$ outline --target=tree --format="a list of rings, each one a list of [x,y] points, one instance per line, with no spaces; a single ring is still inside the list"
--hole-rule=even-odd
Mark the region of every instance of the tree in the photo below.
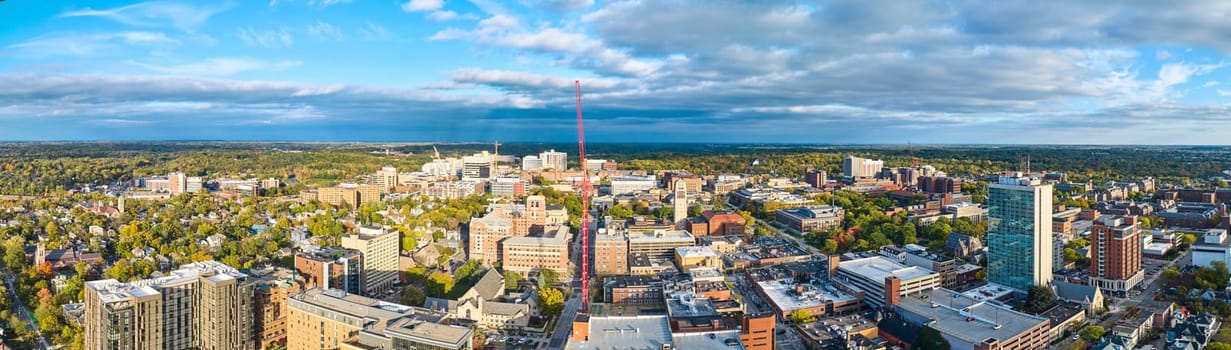
[[[452,275],[439,271],[435,271],[429,275],[426,283],[425,283],[427,295],[432,297],[441,298],[446,296],[453,288],[456,283],[456,281]]]
[[[825,239],[823,244],[822,251],[826,253],[831,254],[836,253],[839,247],[837,241],[833,239]]]
[[[1096,342],[1101,339],[1105,332],[1105,330],[1103,327],[1096,325],[1091,325],[1084,328],[1080,333],[1081,338],[1089,342]]]
[[[25,253],[25,240],[21,237],[16,235],[6,240],[4,246],[5,253],[4,258],[4,266],[11,271],[24,271],[27,267],[27,263]]]
[[[422,307],[425,302],[426,296],[422,290],[415,286],[406,286],[403,290],[401,298],[402,304],[412,306]]]
[[[700,217],[703,211],[704,210],[702,206],[698,204],[699,205],[694,205],[688,208],[688,213],[686,214],[690,217]]]
[[[540,300],[542,301],[543,309],[542,307],[543,313],[550,315],[557,315],[562,311],[564,300],[563,292],[555,288],[545,288],[540,291]]]
[[[504,280],[505,290],[512,291],[517,290],[522,279],[521,275],[515,272],[511,271],[504,271]]]
[[[630,218],[634,216],[634,212],[628,207],[621,204],[616,204],[606,211],[606,215],[618,219],[625,219]]]
[[[1160,277],[1164,282],[1168,282],[1175,278],[1180,276],[1180,272],[1175,266],[1167,268],[1160,273]]]
[[[911,344],[911,349],[926,350],[947,350],[952,349],[950,345],[937,330],[927,326],[925,326],[920,329],[920,333],[913,344]]]
[[[554,286],[559,283],[559,274],[554,270],[545,268],[540,270],[539,281],[540,288],[544,288]]]
[[[816,318],[812,316],[809,310],[805,309],[798,309],[790,313],[790,318],[794,324],[801,324],[815,322]]]
[[[1222,342],[1211,342],[1204,348],[1207,350],[1231,350],[1231,344]]]
[[[1049,309],[1056,303],[1056,297],[1053,291],[1049,288],[1045,286],[1031,286],[1027,295],[1025,309],[1033,313],[1039,313]]]

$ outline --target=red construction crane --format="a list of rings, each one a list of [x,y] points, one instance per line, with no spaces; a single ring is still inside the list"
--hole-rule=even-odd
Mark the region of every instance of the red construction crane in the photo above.
[[[590,271],[589,254],[589,214],[591,191],[590,177],[586,165],[586,157],[580,84],[579,80],[575,81],[577,126],[580,167],[582,171],[582,184],[580,192],[582,203],[582,208],[580,228],[581,250],[580,258],[581,274],[581,301],[580,312],[584,314],[588,312],[589,292],[589,275]]]

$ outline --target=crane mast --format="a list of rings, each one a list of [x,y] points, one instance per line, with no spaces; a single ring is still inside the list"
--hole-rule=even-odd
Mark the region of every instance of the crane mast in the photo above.
[[[582,208],[580,228],[581,250],[580,256],[581,278],[581,299],[580,310],[583,314],[588,312],[589,292],[589,275],[590,271],[589,254],[589,214],[591,191],[590,179],[586,165],[586,157],[580,84],[579,79],[575,82],[576,102],[576,110],[580,167],[582,171],[582,184],[580,192],[582,204]]]

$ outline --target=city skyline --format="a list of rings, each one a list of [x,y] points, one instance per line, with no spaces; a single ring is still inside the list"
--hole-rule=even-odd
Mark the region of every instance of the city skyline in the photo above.
[[[0,2],[0,21],[14,24],[0,32],[0,117],[7,122],[0,139],[18,141],[69,140],[400,141],[457,141],[567,142],[575,139],[572,81],[581,80],[591,142],[672,142],[846,144],[1065,144],[1227,144],[1215,131],[1231,127],[1231,74],[1226,67],[1231,38],[1214,34],[1231,31],[1231,3],[1212,1],[1148,4],[1091,1],[1065,4],[841,1],[820,3],[785,1],[707,4],[690,1],[616,2],[586,0],[452,1],[275,0],[200,4],[176,1]]]

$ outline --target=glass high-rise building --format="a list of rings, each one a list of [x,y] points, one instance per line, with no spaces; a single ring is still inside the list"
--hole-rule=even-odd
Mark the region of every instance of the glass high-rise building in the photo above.
[[[1002,177],[998,182],[989,186],[988,201],[988,264],[987,275],[989,281],[1023,291],[1034,285],[1047,285],[1052,279],[1053,252],[1052,241],[1052,184],[1041,184],[1037,178],[1015,177]]]

